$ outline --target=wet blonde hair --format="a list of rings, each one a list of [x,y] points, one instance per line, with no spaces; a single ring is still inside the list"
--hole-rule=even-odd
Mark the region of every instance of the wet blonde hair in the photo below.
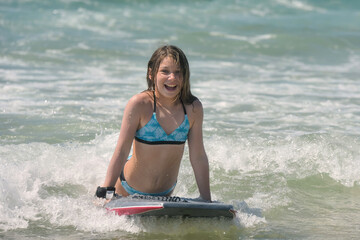
[[[184,104],[192,104],[197,98],[191,93],[190,86],[190,72],[189,65],[187,59],[185,55],[181,49],[175,46],[171,45],[165,45],[158,48],[153,54],[150,59],[148,63],[147,71],[147,75],[146,77],[149,91],[155,91],[155,81],[157,73],[159,69],[160,63],[167,57],[171,57],[175,62],[175,63],[179,65],[180,69],[183,79],[183,84],[182,88],[180,92],[180,98]]]

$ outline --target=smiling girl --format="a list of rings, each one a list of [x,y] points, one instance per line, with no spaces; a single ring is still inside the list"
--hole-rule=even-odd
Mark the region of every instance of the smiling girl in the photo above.
[[[209,168],[208,159],[204,148],[202,132],[203,116],[203,110],[201,102],[190,92],[190,73],[187,59],[182,50],[174,46],[167,45],[159,48],[154,52],[148,63],[147,74],[148,89],[132,97],[127,104],[125,108],[117,145],[109,165],[104,183],[96,190],[96,197],[106,197],[106,191],[115,187],[116,193],[125,196],[136,194],[155,196],[167,196],[172,193],[176,185],[181,161],[184,151],[185,143],[188,139],[190,161],[193,169],[200,194],[200,198],[207,201],[211,201],[209,182]],[[133,154],[129,157],[131,146],[133,146]]]

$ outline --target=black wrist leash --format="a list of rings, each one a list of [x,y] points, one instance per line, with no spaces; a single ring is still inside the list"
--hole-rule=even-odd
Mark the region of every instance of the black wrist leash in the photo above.
[[[98,187],[95,194],[96,197],[101,198],[111,199],[114,196],[115,192],[115,187],[102,187],[98,186]]]

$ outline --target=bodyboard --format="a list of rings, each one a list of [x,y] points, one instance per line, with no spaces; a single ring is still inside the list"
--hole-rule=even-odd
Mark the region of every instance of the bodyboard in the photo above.
[[[176,216],[185,217],[218,217],[233,218],[236,212],[232,205],[219,202],[207,202],[196,199],[189,198],[173,197],[150,196],[134,195],[136,196],[124,197],[118,196],[114,198],[104,206],[108,211],[113,212],[118,215],[139,216],[167,216],[172,217]]]

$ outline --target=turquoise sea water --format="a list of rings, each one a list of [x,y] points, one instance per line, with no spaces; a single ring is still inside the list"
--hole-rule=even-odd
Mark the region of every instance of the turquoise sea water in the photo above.
[[[2,0],[0,4],[0,238],[7,239],[297,239],[358,239],[360,233],[360,1],[332,0],[272,0],[163,1],[57,0],[51,1],[29,0]],[[146,64],[153,51],[163,43],[178,45],[187,55],[190,63],[192,92],[202,100],[205,112],[204,123],[204,139],[211,169],[211,186],[214,199],[233,204],[240,212],[235,220],[213,219],[173,219],[129,218],[107,215],[102,208],[95,207],[93,196],[96,186],[102,182],[119,133],[123,109],[130,97],[146,88]],[[187,154],[185,154],[174,195],[198,197],[197,189]]]

